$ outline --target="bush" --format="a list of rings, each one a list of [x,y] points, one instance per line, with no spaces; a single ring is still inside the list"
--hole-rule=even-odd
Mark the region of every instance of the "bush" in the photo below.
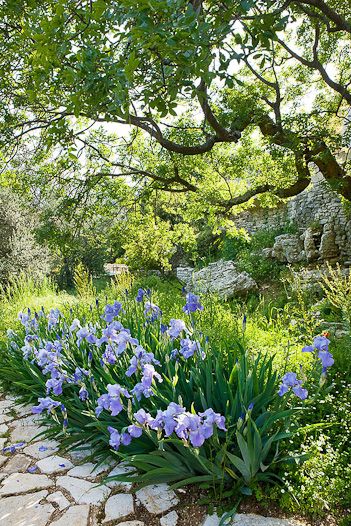
[[[285,265],[271,259],[262,256],[262,249],[272,247],[274,243],[275,237],[283,233],[294,233],[296,229],[295,225],[288,224],[284,229],[274,230],[259,230],[248,239],[243,237],[229,237],[225,236],[221,244],[219,254],[223,259],[235,261],[239,270],[248,272],[257,282],[272,281],[278,278],[285,267]]]
[[[65,446],[91,443],[100,457],[109,456],[111,450],[139,472],[129,475],[131,480],[143,484],[168,481],[178,486],[196,482],[227,496],[241,492],[248,493],[259,482],[274,481],[283,460],[290,461],[282,443],[291,436],[290,421],[300,408],[292,391],[301,398],[305,398],[305,391],[292,372],[279,387],[279,378],[273,367],[273,358],[260,354],[251,358],[238,341],[224,352],[203,334],[201,323],[204,313],[197,297],[189,294],[184,308],[187,313],[187,321],[172,319],[167,327],[163,325],[160,309],[153,303],[151,291],[139,289],[136,302],[129,292],[123,299],[123,304],[116,302],[102,309],[98,300],[93,308],[78,304],[66,315],[57,310],[21,313],[20,318],[24,329],[15,333],[9,332],[8,349],[1,354],[0,375],[3,380],[20,389],[28,401],[40,400],[34,412],[48,411],[55,421],[48,436],[61,437]],[[320,376],[320,363],[315,372]]]
[[[23,208],[18,198],[8,190],[0,189],[0,281],[4,282],[8,280],[10,276],[23,272],[37,279],[41,278],[49,273],[51,262],[49,251],[44,247],[37,243],[34,234],[35,219],[27,212]]]

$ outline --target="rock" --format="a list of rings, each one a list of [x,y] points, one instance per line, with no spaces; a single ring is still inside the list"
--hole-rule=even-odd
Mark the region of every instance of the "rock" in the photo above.
[[[35,426],[40,426],[41,419],[36,415],[30,415],[25,417],[14,420],[11,424],[11,426],[15,427],[24,426],[22,427]]]
[[[5,414],[9,412],[12,407],[13,407],[14,403],[12,400],[8,400],[4,399],[6,400],[0,400],[0,414]]]
[[[284,234],[276,237],[272,250],[272,257],[283,263],[296,263],[302,261],[305,257],[303,249],[303,243],[298,235],[288,234]]]
[[[312,228],[307,228],[301,237],[303,241],[304,245],[304,250],[307,261],[310,262],[315,260],[319,258],[319,253],[316,246],[314,232]]]
[[[56,492],[49,495],[48,494],[47,500],[52,503],[57,504],[60,511],[61,511],[69,506],[70,504],[69,500],[59,491]]]
[[[38,490],[51,487],[55,483],[45,475],[24,473],[12,473],[8,478],[4,480],[3,484],[0,489],[0,496],[3,496],[15,494],[26,493],[30,491]]]
[[[24,448],[23,452],[26,454],[31,456],[38,460],[42,459],[51,455],[59,450],[59,443],[54,440],[43,440],[30,445]]]
[[[3,473],[11,474],[14,473],[23,472],[21,473],[26,472],[26,471],[32,462],[30,458],[22,454],[17,454],[13,456],[12,456],[7,464],[2,470]]]
[[[103,521],[103,523],[111,521],[115,521],[126,517],[134,512],[134,505],[133,496],[130,494],[117,494],[107,499],[105,506],[105,518]]]
[[[171,511],[171,512],[161,518],[160,521],[161,526],[176,526],[178,521],[178,515],[176,511]]]
[[[192,267],[177,267],[176,270],[176,275],[177,279],[188,286],[190,286],[192,282],[192,278],[194,270]]]
[[[37,462],[37,465],[41,472],[48,474],[50,474],[62,472],[72,468],[73,466],[72,462],[63,457],[57,455],[53,455],[45,458]]]
[[[15,410],[18,417],[24,417],[22,416],[32,415],[32,409],[33,405],[28,404],[26,405],[16,406]]]
[[[5,446],[6,442],[7,444],[8,439],[6,438],[0,438],[0,450],[2,451]]]
[[[40,501],[46,497],[48,492],[46,491],[42,491],[40,492],[17,496],[4,498],[0,499],[0,523],[9,526],[46,526],[55,509],[50,503],[40,504]]]
[[[111,463],[105,462],[97,466],[97,465],[93,463],[87,463],[76,466],[67,473],[67,475],[74,477],[90,479],[94,480],[97,476],[111,468]]]
[[[163,513],[178,504],[179,500],[176,495],[174,491],[166,484],[157,484],[144,487],[136,492],[136,496],[142,505],[146,508],[149,513],[155,514],[159,514]]]
[[[88,446],[88,447],[82,449],[78,448],[76,449],[72,449],[69,453],[70,456],[73,461],[74,462],[78,462],[84,460],[89,457],[92,456],[93,452],[92,448]]]
[[[137,520],[132,520],[134,521],[126,521],[119,523],[118,522],[118,526],[145,526],[145,523],[141,521]]]
[[[265,248],[261,250],[261,253],[262,257],[267,258],[267,259],[272,257],[272,248]]]
[[[303,526],[301,522],[289,519],[282,519],[267,517],[260,516],[255,514],[236,514],[233,519],[229,524],[229,526]],[[220,519],[216,514],[211,516],[207,516],[202,526],[219,526]]]
[[[32,426],[19,426],[14,429],[11,433],[11,440],[13,443],[20,442],[29,442],[36,439],[39,440],[40,438],[36,436],[45,431],[45,428],[31,425]]]
[[[75,526],[88,526],[90,506],[88,505],[79,505],[77,506],[73,506],[68,509],[61,518],[51,523],[52,526],[66,526],[70,525]]]
[[[61,487],[70,493],[73,499],[79,504],[87,504],[98,505],[108,497],[111,491],[106,485],[97,486],[96,484],[81,479],[67,476],[62,476],[57,479],[56,483],[57,487]]]
[[[134,471],[131,467],[123,465],[124,464],[120,464],[114,468],[108,475],[108,478],[133,472]],[[106,480],[106,485],[110,488],[112,489],[118,487],[123,489],[126,491],[130,491],[132,487],[132,483],[128,482],[118,481],[112,481]]]
[[[6,414],[0,414],[0,422],[1,424],[9,421],[12,420],[12,417]]]
[[[329,259],[337,257],[340,253],[339,248],[336,244],[334,228],[330,224],[326,224],[324,227],[320,245],[319,250],[320,255],[321,259]]]
[[[3,455],[0,455],[0,468],[8,459],[8,457]]]
[[[5,434],[8,430],[8,426],[4,423],[0,424],[0,435],[1,435]]]
[[[257,284],[247,272],[238,272],[233,261],[227,261],[221,260],[210,264],[205,268],[193,273],[191,280],[187,282],[187,288],[199,292],[207,293],[208,292],[214,292],[224,299],[228,299],[236,295],[241,295],[257,288]],[[177,275],[178,277],[178,268]]]

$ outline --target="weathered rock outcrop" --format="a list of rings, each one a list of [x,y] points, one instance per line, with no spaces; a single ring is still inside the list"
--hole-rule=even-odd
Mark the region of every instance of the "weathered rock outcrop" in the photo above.
[[[215,292],[222,298],[228,299],[237,295],[243,295],[257,288],[257,284],[247,272],[240,272],[236,267],[233,261],[225,261],[221,260],[217,262],[209,264],[206,268],[196,271],[189,267],[180,267],[176,269],[176,274],[179,280],[185,283],[187,289],[197,292]]]
[[[290,234],[283,234],[276,237],[274,245],[272,251],[272,257],[283,263],[294,263],[302,261],[305,257],[305,254],[303,250],[303,245],[302,241],[298,235]]]

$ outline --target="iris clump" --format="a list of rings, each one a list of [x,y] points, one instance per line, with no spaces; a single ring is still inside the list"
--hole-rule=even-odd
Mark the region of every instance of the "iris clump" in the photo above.
[[[139,289],[135,298],[131,292],[103,307],[99,301],[86,310],[74,309],[67,313],[54,309],[48,313],[21,313],[22,333],[8,332],[8,367],[17,370],[21,386],[27,386],[29,398],[34,391],[39,395],[38,404],[33,406],[33,413],[53,416],[52,438],[59,434],[65,445],[92,443],[97,454],[108,456],[112,451],[136,469],[142,482],[169,481],[181,485],[190,480],[211,487],[216,486],[234,492],[260,481],[272,480],[280,467],[278,450],[284,450],[283,440],[291,435],[286,432],[298,408],[290,407],[287,392],[291,391],[302,400],[307,399],[307,390],[294,372],[286,373],[281,380],[271,357],[260,354],[253,357],[238,340],[229,350],[218,349],[201,330],[201,313],[204,308],[198,296],[188,292],[183,310],[187,319],[168,319],[157,304],[151,301],[151,292]],[[326,342],[316,338],[313,345],[323,366],[330,361]]]

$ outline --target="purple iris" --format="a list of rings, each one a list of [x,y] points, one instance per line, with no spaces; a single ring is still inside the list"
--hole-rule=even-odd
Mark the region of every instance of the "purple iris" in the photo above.
[[[98,404],[95,410],[96,415],[99,416],[104,409],[110,411],[112,416],[116,416],[123,410],[123,406],[121,400],[122,395],[125,397],[130,398],[130,395],[126,389],[121,387],[119,384],[107,384],[107,390],[108,392],[100,396],[97,401]]]
[[[204,358],[204,354],[201,350],[201,347],[199,341],[193,341],[188,338],[187,338],[180,340],[180,345],[181,347],[179,352],[183,355],[183,357],[187,359],[191,357],[196,353],[194,352],[198,352],[201,357]]]
[[[323,369],[325,369],[332,366],[334,364],[334,360],[332,354],[327,350],[320,350],[318,353],[318,357],[321,361]]]
[[[102,317],[105,321],[109,323],[113,321],[116,316],[117,318],[122,308],[122,304],[120,302],[116,301],[115,301],[113,305],[107,304],[109,305],[106,305],[104,313]]]
[[[183,306],[183,311],[189,314],[198,310],[202,311],[204,308],[201,304],[198,296],[190,292],[186,294],[186,303],[184,307]]]
[[[149,301],[148,300],[145,304],[144,314],[147,319],[147,321],[153,322],[160,318],[162,316],[162,312],[160,308],[156,305],[153,303]]]
[[[169,336],[173,339],[177,338],[180,334],[182,331],[186,331],[187,330],[186,325],[184,321],[180,319],[171,319],[168,331],[167,331]]]
[[[289,372],[284,375],[282,379],[282,383],[278,392],[278,396],[282,396],[288,392],[290,388],[291,388],[295,395],[302,400],[306,399],[308,395],[308,391],[302,387],[302,381],[297,379],[296,373]]]
[[[142,302],[145,294],[145,291],[141,288],[139,288],[137,293],[136,300],[138,302]]]
[[[323,369],[323,374],[325,374],[327,368],[332,366],[334,364],[334,360],[332,354],[328,351],[330,340],[322,335],[314,338],[312,346],[305,346],[302,350],[302,352],[317,352],[317,355],[321,362]]]
[[[85,401],[89,398],[89,394],[84,385],[80,388],[79,392],[79,396],[80,400]]]
[[[39,404],[40,405],[32,407],[32,413],[36,414],[40,414],[44,411],[46,410],[46,411],[50,412],[57,407],[61,405],[60,402],[56,401],[49,397],[45,397],[47,398],[38,398]]]
[[[165,411],[158,410],[154,419],[142,409],[133,415],[137,422],[143,426],[147,426],[151,429],[159,431],[163,431],[166,437],[171,436],[173,432],[182,440],[186,442],[190,441],[192,447],[201,447],[205,441],[213,435],[214,427],[215,426],[224,431],[227,431],[224,417],[218,413],[216,413],[210,408],[203,413],[195,414],[188,412],[181,406],[173,402],[171,402]]]

